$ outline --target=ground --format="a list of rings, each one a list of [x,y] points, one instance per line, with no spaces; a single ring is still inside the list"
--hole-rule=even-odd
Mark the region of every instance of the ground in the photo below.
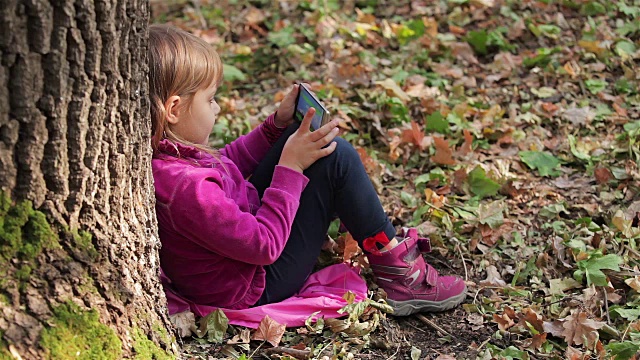
[[[218,344],[187,337],[183,349],[185,358],[207,358],[279,356],[292,349],[297,357],[397,359],[546,359],[633,358],[640,347],[640,287],[639,254],[640,161],[640,5],[639,1],[557,0],[335,1],[205,1],[152,2],[153,21],[173,23],[200,36],[217,48],[225,64],[225,81],[216,98],[223,111],[211,137],[211,144],[218,147],[253,128],[277,107],[287,88],[296,81],[307,81],[333,115],[341,120],[341,135],[356,147],[395,226],[415,226],[432,240],[435,250],[424,257],[442,272],[465,276],[470,292],[463,306],[445,313],[397,318],[369,308],[358,321],[381,319],[369,334],[354,336],[326,328],[317,335],[309,335],[318,325],[287,331],[276,348],[259,340],[243,346],[227,344],[230,337],[243,329],[230,328]],[[330,235],[342,245],[324,260],[357,262],[359,253],[335,228]]]

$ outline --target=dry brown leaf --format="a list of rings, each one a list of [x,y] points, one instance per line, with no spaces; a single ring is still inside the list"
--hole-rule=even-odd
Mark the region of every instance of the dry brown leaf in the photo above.
[[[471,64],[478,64],[479,62],[475,56],[475,52],[467,42],[456,42],[458,43],[453,43],[449,45],[452,51],[452,55],[458,59],[463,60]]]
[[[463,78],[464,74],[462,69],[451,64],[447,62],[444,63],[435,63],[431,64],[431,68],[437,73],[442,76],[447,77],[451,77],[455,79]]]
[[[511,318],[506,314],[499,315],[497,314],[493,314],[493,321],[497,323],[500,330],[505,331],[509,328],[515,325],[515,323],[512,318]]]
[[[496,267],[493,265],[491,265],[487,267],[486,272],[487,270],[487,275],[486,279],[481,281],[480,285],[486,286],[490,286],[503,287],[507,285],[505,281],[502,278]]]
[[[438,164],[449,165],[453,165],[457,162],[452,157],[453,152],[449,145],[448,141],[446,139],[436,136],[433,137],[434,145],[436,150],[435,155],[431,157],[431,161]]]
[[[563,319],[550,322],[545,322],[543,326],[545,331],[550,333],[555,336],[564,338],[565,342],[569,345],[584,345],[589,348],[595,345],[599,335],[597,330],[604,326],[606,322],[596,321],[588,318],[588,315],[585,311],[577,310],[570,315]]]
[[[613,177],[613,175],[610,170],[604,167],[597,167],[594,171],[594,173],[596,180],[598,184],[604,184],[609,182]]]
[[[271,318],[266,314],[253,335],[252,340],[263,340],[269,342],[273,347],[278,346],[284,333],[286,329],[286,326],[277,322]]]
[[[635,290],[635,291],[640,292],[640,276],[634,276],[634,277],[626,279],[625,282],[628,286]]]
[[[350,233],[347,233],[345,240],[344,246],[343,261],[346,262],[350,262],[352,258],[353,257],[358,254],[359,250],[358,244],[353,238]]]
[[[537,334],[533,335],[528,344],[527,347],[531,349],[539,349],[546,341],[547,333],[540,333],[542,334]]]
[[[434,360],[456,360],[456,357],[450,355],[442,354],[444,355],[440,355]]]
[[[231,345],[238,344],[248,344],[250,341],[250,330],[247,328],[245,328],[240,331],[240,333],[233,336],[232,339],[228,340],[227,344]]]
[[[186,312],[177,313],[170,316],[170,320],[173,325],[177,330],[178,335],[181,337],[187,337],[192,335],[196,328],[195,321],[195,315],[190,311],[184,311]]]
[[[464,142],[458,152],[461,155],[466,155],[472,152],[473,150],[472,148],[473,136],[469,130],[464,128],[463,132],[464,136]]]
[[[540,333],[543,333],[544,331],[542,316],[536,313],[532,308],[526,308],[522,310],[523,317],[520,317],[518,325],[522,325],[525,329],[528,328],[527,323],[531,325],[534,329]]]
[[[440,90],[436,87],[428,87],[423,83],[420,83],[409,86],[407,89],[406,94],[412,97],[421,98],[431,98],[436,97],[440,95]]]
[[[388,78],[382,81],[376,81],[375,83],[385,88],[387,92],[390,96],[394,96],[398,98],[405,103],[411,100],[411,99],[397,84],[392,78]]]
[[[256,25],[260,24],[264,21],[266,17],[263,11],[255,7],[251,7],[247,12],[245,16],[245,17],[247,24]]]
[[[585,356],[582,352],[577,349],[570,346],[568,346],[565,352],[565,359],[570,360],[582,360]]]
[[[571,108],[566,110],[562,115],[564,119],[570,122],[575,126],[582,126],[590,124],[594,120],[596,115],[594,111],[593,111],[588,107],[576,108]]]

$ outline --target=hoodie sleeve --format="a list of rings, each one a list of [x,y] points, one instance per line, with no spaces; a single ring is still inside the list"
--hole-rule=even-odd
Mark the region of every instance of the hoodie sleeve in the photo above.
[[[220,150],[220,153],[233,161],[246,179],[250,175],[251,175],[261,160],[263,159],[267,152],[282,134],[286,128],[278,128],[275,124],[275,113],[268,116],[266,120],[256,128],[247,134],[240,137]]]
[[[201,246],[220,255],[242,262],[258,265],[269,265],[276,261],[282,252],[290,233],[292,224],[299,205],[300,196],[308,181],[304,175],[282,166],[276,166],[271,185],[265,192],[262,199],[262,204],[255,215],[242,211],[232,199],[226,196],[221,175],[217,170],[197,168],[192,170],[176,185],[174,202],[169,206],[174,229]]]

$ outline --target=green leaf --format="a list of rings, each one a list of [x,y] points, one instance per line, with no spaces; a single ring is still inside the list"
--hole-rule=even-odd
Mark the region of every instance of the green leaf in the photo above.
[[[615,49],[616,53],[620,56],[624,56],[624,55],[628,56],[633,54],[635,53],[637,49],[634,43],[627,40],[624,40],[619,42],[615,45]]]
[[[610,351],[612,356],[615,356],[615,360],[626,360],[630,359],[640,350],[640,346],[634,342],[626,341],[621,343],[619,342],[611,342],[604,347]]]
[[[585,84],[588,90],[594,95],[605,90],[607,85],[607,82],[602,80],[596,79],[585,80]]]
[[[576,139],[573,135],[569,134],[568,137],[570,148],[573,155],[580,160],[589,161],[591,160],[591,156],[582,149],[577,146],[578,144]]]
[[[560,165],[560,161],[556,157],[551,154],[547,152],[531,151],[520,151],[519,155],[522,161],[526,164],[532,169],[537,169],[540,176],[557,176],[561,173],[555,169]]]
[[[634,321],[640,318],[640,309],[630,309],[620,308],[616,308],[611,311],[614,313],[616,313],[621,317],[629,321]]]
[[[604,14],[606,13],[606,9],[603,5],[596,1],[590,1],[582,6],[581,10],[581,14],[582,13],[588,16],[593,16],[597,15]]]
[[[526,351],[521,350],[513,346],[509,346],[509,347],[503,350],[500,354],[502,356],[506,359],[509,360],[519,359],[520,360],[528,360],[529,356]]]
[[[241,70],[234,66],[233,65],[223,64],[223,76],[225,81],[227,81],[232,82],[237,80],[241,81],[245,81],[246,80],[246,76]]]
[[[504,218],[503,214],[504,210],[504,203],[501,201],[495,201],[489,204],[484,203],[480,205],[477,212],[478,214],[478,220],[480,224],[485,224],[494,229],[498,227],[504,223]]]
[[[410,355],[412,360],[419,360],[420,358],[421,352],[422,351],[414,346],[412,346]]]
[[[487,54],[487,48],[488,34],[484,29],[479,31],[470,31],[467,36],[466,40],[474,49],[477,53],[482,54]]]
[[[621,257],[615,254],[602,255],[598,252],[595,252],[586,260],[579,261],[577,264],[580,272],[586,276],[588,285],[605,286],[607,285],[606,275],[601,270],[605,269],[619,271],[619,266],[623,261]]]
[[[492,196],[496,195],[498,191],[501,187],[498,183],[491,179],[486,176],[484,169],[480,166],[476,166],[468,175],[468,181],[470,188],[471,192],[481,198],[488,196]]]
[[[449,123],[440,112],[437,111],[426,117],[426,121],[425,130],[430,131],[435,131],[439,133],[444,134],[448,133],[449,127]]]
[[[206,334],[208,335],[207,340],[212,343],[221,343],[227,330],[229,321],[227,317],[221,309],[217,309],[200,320],[200,326],[197,333],[198,337],[202,337]]]
[[[294,27],[289,26],[277,31],[273,31],[268,34],[267,39],[272,43],[281,48],[285,48],[295,42],[294,31]]]
[[[565,214],[569,215],[569,213],[566,208],[564,202],[560,202],[562,203],[559,203],[548,205],[544,207],[539,211],[538,215],[542,217],[550,219],[552,218],[556,218],[559,214],[564,212]]]

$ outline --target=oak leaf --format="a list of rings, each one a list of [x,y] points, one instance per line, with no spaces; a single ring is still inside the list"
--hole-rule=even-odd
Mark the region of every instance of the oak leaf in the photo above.
[[[604,326],[606,322],[596,321],[588,318],[587,312],[577,310],[573,312],[573,313],[564,319],[551,322],[545,322],[543,326],[545,331],[550,333],[555,336],[564,338],[565,342],[570,346],[575,345],[585,345],[588,349],[595,345],[599,337],[598,330]]]
[[[192,332],[196,331],[195,319],[195,315],[190,311],[186,311],[170,315],[170,320],[171,322],[177,330],[179,337],[187,337],[192,335]]]
[[[263,340],[269,342],[273,347],[278,346],[286,329],[286,326],[277,322],[271,318],[266,314],[253,335],[252,340]]]
[[[453,165],[457,162],[452,158],[453,150],[449,146],[448,141],[444,138],[439,137],[437,136],[433,136],[434,145],[436,150],[435,155],[431,157],[431,161],[438,164],[449,165]]]

